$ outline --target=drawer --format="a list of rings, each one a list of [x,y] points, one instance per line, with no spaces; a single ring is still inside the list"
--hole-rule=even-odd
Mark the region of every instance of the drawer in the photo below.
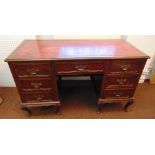
[[[83,62],[79,61],[81,62],[57,62],[56,65],[56,70],[57,74],[77,74],[82,73],[82,74],[101,73],[103,72],[103,63],[101,62],[85,62],[81,61]]]
[[[17,63],[13,64],[14,69],[17,76],[17,77],[21,78],[30,77],[50,77],[51,73],[51,64],[49,63],[34,63],[28,62],[26,63]]]
[[[41,80],[19,80],[19,82],[21,86],[22,91],[26,92],[37,91],[52,91],[53,86],[54,88],[53,83],[54,82],[50,79],[43,79]]]
[[[123,90],[104,90],[103,95],[101,95],[105,98],[127,98],[132,97],[134,92],[133,89],[125,89]]]
[[[110,64],[108,72],[113,73],[139,73],[139,65],[140,65],[142,64],[138,61],[126,60],[118,60],[116,61],[112,61]]]
[[[36,103],[37,104],[39,102],[49,102],[56,101],[55,97],[53,96],[51,92],[47,92],[43,93],[44,92],[40,93],[26,93],[22,94],[22,99],[23,103]]]
[[[105,80],[106,81],[105,84],[105,88],[108,89],[113,89],[118,88],[116,89],[123,88],[134,88],[135,86],[136,83],[137,85],[137,81],[138,77],[136,76],[107,76]]]

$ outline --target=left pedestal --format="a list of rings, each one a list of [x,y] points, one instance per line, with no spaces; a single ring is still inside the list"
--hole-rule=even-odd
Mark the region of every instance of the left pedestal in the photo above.
[[[60,106],[61,106],[58,95],[57,85],[57,81],[55,73],[55,70],[53,62],[47,61],[35,61],[21,62],[17,61],[19,62],[9,62],[9,66],[11,71],[22,102],[22,108],[26,108],[30,110],[33,107],[53,106],[56,106],[57,110],[56,109],[56,113],[59,113]]]

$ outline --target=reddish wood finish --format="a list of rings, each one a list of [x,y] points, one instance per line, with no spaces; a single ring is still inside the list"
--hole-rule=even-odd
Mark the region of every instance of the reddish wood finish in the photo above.
[[[26,92],[30,92],[43,91],[53,91],[53,81],[51,79],[45,78],[41,78],[39,79],[28,79],[24,80],[26,79],[19,80],[19,82],[22,88],[22,91]]]
[[[121,90],[117,89],[109,90],[108,89],[104,91],[103,96],[105,99],[110,98],[112,99],[113,98],[117,99],[115,98],[119,99],[124,98],[129,98],[133,97],[133,90],[131,89],[119,89]]]
[[[139,60],[115,60],[111,61],[110,66],[109,64],[109,69],[108,69],[110,73],[136,73],[134,74],[138,73],[139,67],[141,64],[142,62],[143,64],[143,59]]]
[[[117,39],[113,39],[115,40],[26,40],[5,60],[8,61],[29,61],[36,60],[34,61],[41,60],[64,60],[76,59],[74,60],[81,59],[109,59],[134,58],[148,58],[148,56],[143,53],[125,41]]]
[[[55,101],[55,99],[53,98],[55,98],[52,92],[48,91],[44,92],[41,92],[37,93],[39,92],[35,93],[23,93],[22,100],[23,98],[24,103],[22,104],[29,102],[27,103],[32,103],[30,102],[35,103],[37,104],[39,102],[46,102],[44,103],[49,102]]]
[[[102,74],[104,69],[104,65],[102,61],[74,61],[66,62],[60,61],[62,62],[56,62],[56,71],[58,75],[69,75],[74,74],[72,75],[89,74],[95,74],[99,73]]]
[[[129,88],[134,88],[135,86],[135,81],[137,81],[137,76],[135,76],[127,75],[129,76],[125,75],[120,75],[122,76],[118,75],[108,75],[107,74],[106,79],[104,78],[105,81],[106,80],[105,88],[108,89],[112,89],[116,88],[114,89]]]
[[[60,105],[61,105],[58,97],[57,84],[57,80],[55,74],[56,76],[54,65],[53,63],[48,61],[44,62],[33,62],[35,61],[29,62],[18,62],[14,61],[16,62],[9,62],[9,65],[16,84],[22,103],[21,102],[22,107],[26,107],[27,108],[35,106],[49,106],[53,105],[57,107],[57,109],[59,109]],[[56,111],[59,112],[58,110]]]
[[[13,65],[15,69],[15,74],[20,78],[24,78],[29,77],[27,78],[38,77],[50,77],[52,74],[51,67],[51,63],[43,62],[31,62],[27,63],[23,62],[15,62],[17,63],[13,63]]]
[[[57,85],[57,75],[92,75],[99,74],[103,75],[102,83],[98,103],[98,112],[100,112],[102,104],[107,103],[119,102],[123,104],[126,111],[129,105],[133,102],[133,98],[135,90],[144,67],[146,61],[149,57],[128,43],[122,40],[40,40],[26,40],[4,61],[8,62],[17,87],[19,93],[22,101],[22,106],[26,107],[39,106],[46,106],[53,105],[57,107],[57,113],[59,113],[59,109],[61,104],[58,94]]]

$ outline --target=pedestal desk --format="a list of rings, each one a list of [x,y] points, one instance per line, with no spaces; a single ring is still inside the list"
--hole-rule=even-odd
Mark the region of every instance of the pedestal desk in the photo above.
[[[59,109],[61,105],[61,99],[59,96],[57,82],[58,77],[74,75],[74,76],[85,75],[95,75],[99,74],[103,75],[100,92],[98,96],[98,100],[97,104],[98,114],[101,110],[101,105],[105,103],[122,103],[126,111],[127,111],[129,105],[133,103],[135,90],[143,70],[146,61],[149,57],[125,41],[117,39],[115,40],[26,40],[21,43],[17,49],[7,57],[5,61],[8,62],[11,71],[19,93],[21,100],[21,104],[23,108],[30,108],[36,106],[56,106],[57,112],[59,114]]]

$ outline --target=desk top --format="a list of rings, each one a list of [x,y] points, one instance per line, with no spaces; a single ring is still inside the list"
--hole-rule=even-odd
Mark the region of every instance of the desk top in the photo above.
[[[34,61],[41,60],[74,60],[83,59],[87,60],[92,59],[127,59],[144,58],[148,58],[150,57],[143,53],[127,42],[123,40],[118,39],[110,40],[112,39],[108,40],[26,40],[21,43],[8,57],[5,61],[31,61],[36,60]]]

